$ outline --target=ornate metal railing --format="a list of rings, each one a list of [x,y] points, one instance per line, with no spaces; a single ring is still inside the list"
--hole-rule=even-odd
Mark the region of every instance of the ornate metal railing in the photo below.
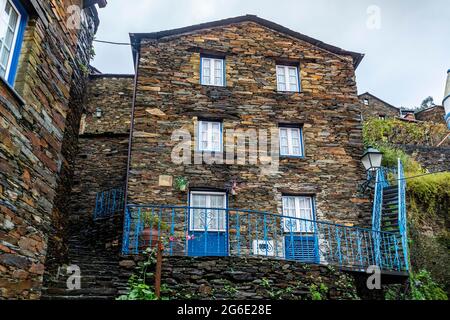
[[[327,222],[295,218],[278,214],[248,210],[175,206],[141,205],[128,205],[126,209],[122,250],[123,254],[139,254],[148,248],[155,248],[159,238],[164,243],[166,255],[189,256],[266,256],[274,258],[319,264],[327,264],[361,270],[365,270],[369,265],[377,265],[384,270],[406,271],[406,263],[401,252],[402,245],[394,233],[386,232]]]
[[[405,177],[402,163],[400,159],[398,159],[398,192],[399,206],[398,213],[399,211],[398,221],[402,242],[404,259],[405,265],[406,270],[409,270],[408,251],[407,223],[406,208],[406,181]]]
[[[381,244],[381,239],[378,232],[381,231],[381,222],[383,203],[383,189],[389,186],[387,179],[386,171],[384,168],[380,168],[375,171],[375,180],[374,197],[372,213],[372,229],[376,232],[373,234],[374,242],[375,259],[379,265],[381,258],[381,254],[380,250]]]
[[[97,193],[96,196],[95,208],[93,214],[94,220],[111,217],[112,216],[119,213],[123,213],[124,209],[124,186],[118,187]]]

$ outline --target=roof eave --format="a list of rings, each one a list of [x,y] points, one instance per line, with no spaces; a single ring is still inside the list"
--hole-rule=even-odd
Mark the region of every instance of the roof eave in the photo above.
[[[323,42],[300,33],[268,20],[259,17],[255,15],[245,15],[241,16],[194,25],[175,29],[168,30],[149,33],[130,33],[130,37],[132,46],[138,43],[143,39],[149,39],[158,40],[165,37],[173,36],[211,28],[243,22],[254,22],[273,30],[282,33],[289,35],[300,40],[302,40],[327,51],[340,55],[352,56],[355,71],[364,58],[364,54],[345,50],[340,48]]]

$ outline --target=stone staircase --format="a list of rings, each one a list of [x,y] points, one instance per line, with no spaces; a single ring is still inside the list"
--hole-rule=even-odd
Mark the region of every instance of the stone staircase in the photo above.
[[[398,184],[393,186],[385,187],[383,190],[383,202],[381,220],[381,230],[383,231],[390,232],[396,234],[398,254],[401,256],[403,255],[403,249],[401,245],[402,241],[399,224],[399,207]],[[391,248],[394,248],[394,244],[390,242]]]
[[[126,291],[127,281],[130,274],[125,274],[119,270],[119,254],[118,249],[113,250],[111,249],[105,250],[105,246],[97,243],[93,244],[83,240],[83,236],[79,234],[70,238],[68,242],[68,265],[76,265],[80,268],[81,280],[81,288],[72,290],[67,288],[67,280],[70,275],[67,275],[66,268],[61,268],[59,275],[45,281],[41,299],[46,300],[109,300],[114,299]]]

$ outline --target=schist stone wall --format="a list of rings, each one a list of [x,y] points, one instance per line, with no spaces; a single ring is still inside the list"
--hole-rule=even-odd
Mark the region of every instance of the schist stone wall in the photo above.
[[[190,188],[212,188],[224,190],[234,178],[238,183],[238,195],[229,198],[229,207],[251,209],[273,212],[281,212],[281,194],[315,195],[318,218],[356,224],[360,224],[364,215],[370,215],[368,208],[369,200],[357,194],[357,184],[365,179],[360,159],[363,149],[359,102],[357,96],[354,65],[351,56],[334,54],[305,42],[272,30],[254,22],[244,22],[157,40],[142,40],[138,73],[138,82],[129,184],[129,203],[187,205],[187,193],[178,192],[172,187],[159,186],[160,175],[184,176],[188,179]],[[179,129],[187,129],[194,138],[195,124],[200,119],[217,119],[223,122],[224,132],[228,129],[256,130],[276,128],[281,123],[299,124],[303,126],[305,158],[280,158],[279,168],[275,173],[264,175],[259,165],[217,164],[210,165],[176,164],[171,161],[172,149],[180,142],[171,140],[172,133]],[[225,55],[226,75],[226,87],[200,86],[200,62],[201,52],[213,52]],[[278,93],[276,82],[276,63],[286,60],[300,64],[301,93]]]
[[[391,105],[368,93],[363,94],[358,96],[360,102],[361,108],[361,112],[363,119],[377,118],[381,117],[390,118],[398,117],[400,111],[395,107]],[[365,104],[364,100],[368,100],[368,105]]]
[[[77,144],[78,128],[83,106],[82,101],[86,77],[85,70],[89,64],[92,42],[98,23],[97,11],[94,7],[86,10],[87,18],[80,29],[68,29],[66,22],[70,14],[66,7],[73,5],[81,5],[81,1],[52,1],[33,1],[30,10],[30,17],[26,29],[15,86],[16,94],[25,100],[11,98],[11,90],[2,84],[0,107],[0,289],[0,298],[36,299],[40,296],[43,276],[44,272],[50,272],[55,268],[54,263],[64,255],[64,224],[73,166],[73,158]]]
[[[425,146],[415,145],[396,145],[407,153],[413,156],[423,167],[431,172],[445,171],[450,171],[450,146],[438,147]]]
[[[86,108],[81,122],[78,149],[75,164],[75,171],[70,203],[70,217],[71,233],[76,235],[79,231],[87,228],[90,223],[95,205],[96,193],[125,185],[127,161],[133,87],[133,75],[91,75],[89,80],[86,98]],[[116,225],[116,231],[122,228],[121,219],[113,220],[112,224]],[[97,117],[96,112],[99,107],[102,116]]]
[[[445,111],[443,106],[435,106],[415,113],[415,118],[418,120],[422,121],[426,121],[445,124]]]
[[[368,290],[367,285],[367,274],[340,270],[331,266],[312,265],[263,257],[164,257],[162,264],[162,284],[168,289],[162,294],[171,299],[201,299],[205,300],[218,299],[242,299],[249,300],[256,299],[311,300],[313,291],[320,292],[320,297],[324,300],[342,300],[369,299],[383,300],[385,290],[393,283],[406,283],[407,278],[391,278],[386,275],[382,275],[382,290]],[[139,258],[135,256],[120,263],[119,272],[122,276],[130,274],[134,269]],[[153,285],[153,279],[149,278],[148,283]]]

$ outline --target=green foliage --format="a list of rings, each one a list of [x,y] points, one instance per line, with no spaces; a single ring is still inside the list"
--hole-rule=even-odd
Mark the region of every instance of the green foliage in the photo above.
[[[161,220],[157,214],[157,213],[150,211],[145,211],[142,215],[142,219],[146,227],[154,228],[164,230],[166,231],[170,229],[170,228],[167,223]]]
[[[126,295],[122,295],[116,299],[119,300],[157,300],[155,293],[149,285],[145,284],[143,280],[135,275],[132,275],[128,282],[130,289]]]
[[[231,298],[234,298],[238,292],[238,290],[230,284],[225,284],[224,286],[224,290],[227,295]]]
[[[188,181],[185,177],[180,176],[175,179],[175,184],[178,190],[182,191],[187,187]]]
[[[410,278],[411,292],[410,300],[448,300],[447,294],[445,292],[438,284],[434,282],[429,272],[425,270],[421,270],[416,273],[411,273]]]
[[[128,281],[129,289],[127,294],[119,296],[116,300],[157,300],[156,295],[152,287],[146,283],[147,277],[153,277],[153,273],[147,271],[151,268],[156,264],[156,250],[148,248],[144,253],[145,260],[139,263],[137,268],[137,272],[130,277]],[[168,291],[167,288],[162,286],[160,291],[163,293]],[[166,298],[162,298],[162,300],[166,300]]]
[[[311,284],[309,289],[311,296],[312,300],[326,300],[327,298],[327,294],[329,290],[327,286],[323,283],[318,284],[320,285],[312,284]]]
[[[412,122],[402,121],[398,119],[390,119],[382,120],[373,118],[364,122],[363,131],[363,138],[366,145],[369,145],[404,144],[436,145],[439,142],[447,135],[448,130],[445,124],[439,124],[427,122],[416,123]]]
[[[411,211],[415,214],[410,218],[415,219],[415,222],[421,223],[425,222],[425,219],[436,218],[438,212],[446,212],[447,214],[443,219],[448,219],[448,207],[450,199],[450,172],[444,172],[431,175],[424,176],[408,180],[407,187],[408,196],[409,196]]]

